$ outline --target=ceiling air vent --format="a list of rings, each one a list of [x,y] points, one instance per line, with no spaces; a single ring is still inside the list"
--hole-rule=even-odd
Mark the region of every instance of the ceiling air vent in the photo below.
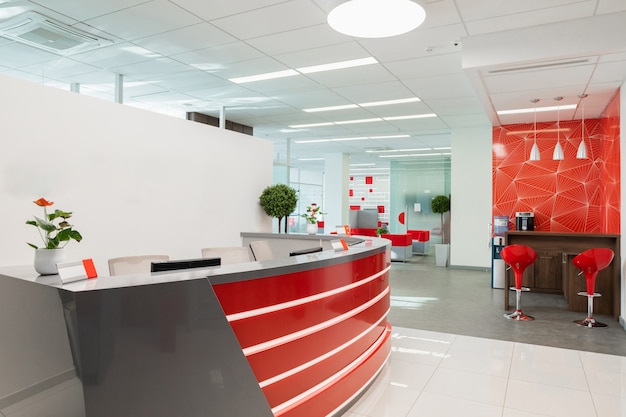
[[[63,55],[67,55],[111,44],[111,40],[96,36],[72,27],[35,12],[30,11],[16,16],[10,19],[0,22],[0,35],[7,38],[45,50]]]

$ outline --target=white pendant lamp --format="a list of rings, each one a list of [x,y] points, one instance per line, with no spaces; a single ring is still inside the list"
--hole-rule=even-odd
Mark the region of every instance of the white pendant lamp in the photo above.
[[[564,159],[564,155],[563,150],[560,143],[560,106],[557,105],[557,143],[554,150],[553,155],[553,160],[562,160]],[[564,98],[559,96],[554,98],[557,102],[557,103]]]
[[[422,24],[426,16],[424,8],[412,0],[342,0],[334,2],[334,6],[327,17],[328,23],[334,30],[353,37],[372,38],[381,38],[399,35],[413,30]]]
[[[536,108],[536,103],[540,100],[538,99],[532,99],[531,102],[535,104],[534,119],[534,141],[533,145],[531,149],[529,160],[532,161],[536,161],[540,160],[540,154],[538,146],[536,140],[537,133]]]
[[[578,150],[576,156],[577,159],[587,159],[587,151],[585,142],[584,137],[585,139],[585,126],[584,107],[584,103],[582,106],[582,114],[581,137],[581,142],[579,145]],[[587,97],[587,94],[580,94],[579,97],[581,100]]]

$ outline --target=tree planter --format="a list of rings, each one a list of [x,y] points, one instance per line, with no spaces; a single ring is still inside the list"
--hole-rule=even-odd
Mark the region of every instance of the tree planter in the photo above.
[[[448,265],[449,244],[436,244],[435,247],[436,266],[441,267],[447,267]]]
[[[307,233],[311,235],[313,235],[317,234],[318,230],[318,225],[317,223],[311,224],[312,223],[307,223],[306,228]]]

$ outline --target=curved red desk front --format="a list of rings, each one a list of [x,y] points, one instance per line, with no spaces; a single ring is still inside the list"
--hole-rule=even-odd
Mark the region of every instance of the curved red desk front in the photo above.
[[[13,313],[0,321],[0,331],[13,337],[0,339],[0,356],[10,353],[12,357],[0,357],[3,366],[0,390],[0,413],[45,398],[49,414],[70,417],[103,417],[113,415],[167,417],[174,415],[255,416],[339,416],[353,403],[379,373],[390,354],[390,327],[386,320],[390,305],[388,277],[390,258],[388,241],[374,238],[351,246],[348,251],[327,251],[267,261],[174,272],[105,277],[61,285],[57,277],[38,277],[31,266],[0,268],[0,292]]]

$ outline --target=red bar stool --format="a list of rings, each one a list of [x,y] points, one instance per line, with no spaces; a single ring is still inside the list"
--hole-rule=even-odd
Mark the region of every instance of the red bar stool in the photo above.
[[[587,317],[582,320],[578,320],[574,321],[577,325],[589,327],[607,327],[607,325],[596,321],[593,317],[593,298],[602,296],[595,292],[595,285],[597,274],[602,270],[609,266],[614,257],[614,253],[611,249],[605,248],[592,248],[577,255],[572,261],[575,266],[580,269],[586,278],[586,292],[579,292],[578,295],[587,296],[588,302],[588,310]]]
[[[513,269],[515,277],[515,287],[509,288],[516,291],[516,310],[512,313],[503,315],[505,318],[514,320],[525,321],[535,320],[534,318],[523,313],[520,306],[521,294],[522,291],[528,291],[528,288],[522,288],[522,280],[525,269],[530,265],[535,262],[537,255],[533,249],[525,245],[516,245],[515,244],[505,246],[500,253],[503,260]]]

